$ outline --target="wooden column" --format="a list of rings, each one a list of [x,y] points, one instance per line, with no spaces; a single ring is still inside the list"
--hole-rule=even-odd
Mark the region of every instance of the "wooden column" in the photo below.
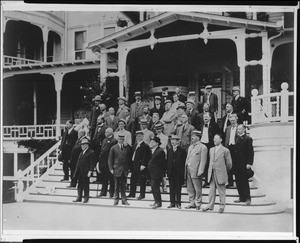
[[[122,47],[124,48],[120,48],[119,55],[118,71],[119,81],[119,96],[124,96],[124,88],[127,89],[127,72],[126,67],[127,67],[126,62],[128,51],[129,51],[127,47]],[[128,92],[126,89],[125,93],[129,93]],[[128,98],[127,96],[126,98]]]
[[[13,156],[14,166],[14,176],[16,176],[18,171],[18,153],[16,152],[14,152],[14,158]]]
[[[43,55],[44,53],[43,60],[45,62],[47,62],[47,51],[48,35],[49,31],[47,26],[43,26],[42,28],[43,42]]]
[[[34,115],[34,125],[37,125],[37,98],[36,85],[36,81],[33,81],[33,99]]]
[[[270,57],[271,59],[270,50],[270,42],[268,39],[267,33],[265,33],[265,34],[262,38],[262,49],[263,57],[262,55],[263,67],[263,75],[262,79],[263,83],[263,94],[268,94],[270,93],[271,83],[271,71],[270,66],[271,68],[271,62]]]
[[[241,32],[237,37],[235,41],[237,49],[237,63],[240,69],[240,94],[241,96],[245,96],[245,69],[246,63],[245,58],[246,60],[245,51],[245,47],[246,49],[245,42],[245,33]]]
[[[101,51],[100,62],[100,83],[104,83],[106,79],[107,75],[107,54],[102,52]]]

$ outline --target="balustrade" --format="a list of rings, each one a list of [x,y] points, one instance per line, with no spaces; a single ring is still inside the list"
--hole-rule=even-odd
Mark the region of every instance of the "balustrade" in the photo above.
[[[24,58],[16,57],[4,55],[4,66],[8,66],[25,65],[30,64],[41,63],[41,61],[37,60],[28,59]]]

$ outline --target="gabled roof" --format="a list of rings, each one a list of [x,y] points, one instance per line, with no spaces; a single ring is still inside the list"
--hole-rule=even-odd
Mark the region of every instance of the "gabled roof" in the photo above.
[[[267,22],[230,17],[223,16],[215,14],[204,13],[200,12],[166,12],[152,18],[138,24],[132,26],[120,31],[95,41],[89,43],[88,47],[94,51],[100,48],[109,48],[115,46],[117,43],[125,41],[143,34],[149,31],[169,24],[178,20],[181,20],[195,22],[206,22],[209,24],[234,27],[240,28],[243,27],[252,30],[258,31],[274,29],[282,28],[281,23]]]

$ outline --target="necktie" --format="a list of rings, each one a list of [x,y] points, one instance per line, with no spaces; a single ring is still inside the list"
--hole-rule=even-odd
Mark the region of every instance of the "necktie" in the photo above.
[[[123,145],[121,145],[121,151],[123,151]]]

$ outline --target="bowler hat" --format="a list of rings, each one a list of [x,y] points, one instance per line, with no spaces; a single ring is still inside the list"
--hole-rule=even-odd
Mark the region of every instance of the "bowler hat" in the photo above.
[[[100,95],[96,95],[93,99],[93,101],[101,101],[101,99]]]
[[[204,88],[207,89],[212,89],[212,85],[208,85]]]
[[[160,145],[161,145],[161,142],[159,137],[155,136],[149,140],[153,140]]]
[[[192,134],[200,137],[202,134],[202,132],[197,130],[193,130],[195,131],[192,131]]]

